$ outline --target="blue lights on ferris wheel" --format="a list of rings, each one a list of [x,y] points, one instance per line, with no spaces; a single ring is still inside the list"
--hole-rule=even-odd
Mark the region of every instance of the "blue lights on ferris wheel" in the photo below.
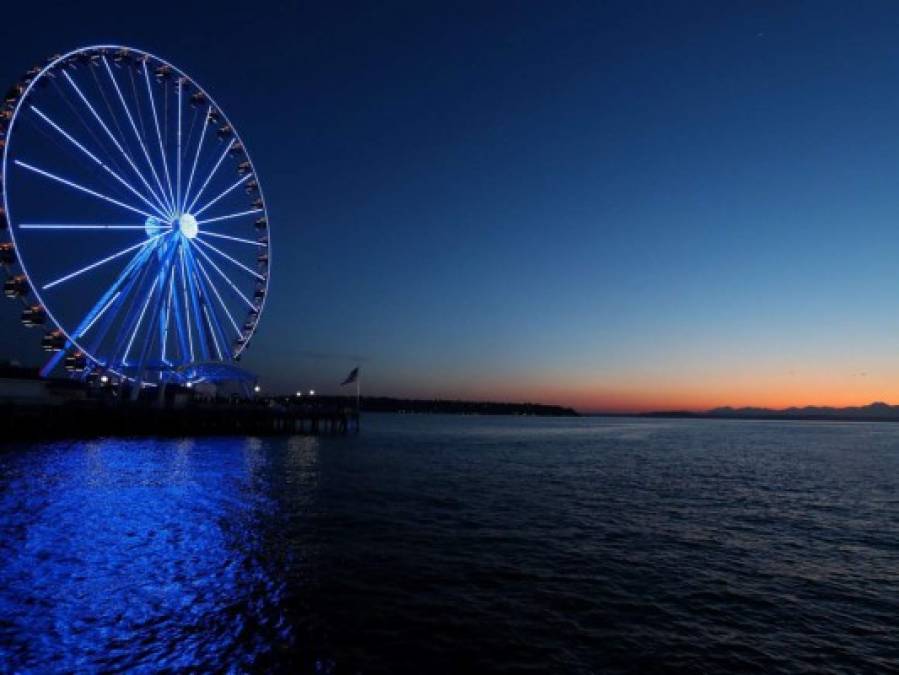
[[[3,215],[10,241],[4,250],[5,293],[26,305],[27,325],[44,327],[44,349],[55,352],[43,372],[48,373],[65,360],[68,369],[82,375],[98,370],[145,382],[189,381],[200,363],[229,364],[241,357],[256,330],[267,296],[270,268],[268,218],[257,173],[232,123],[208,93],[180,69],[147,52],[121,46],[90,46],[59,56],[32,70],[7,94],[1,118]]]

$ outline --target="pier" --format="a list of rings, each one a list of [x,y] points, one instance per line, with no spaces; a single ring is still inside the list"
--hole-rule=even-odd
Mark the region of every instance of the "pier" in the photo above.
[[[0,378],[0,422],[5,430],[7,440],[19,440],[105,437],[247,435],[266,436],[289,435],[340,435],[359,432],[359,411],[342,399],[296,402],[287,397],[214,399],[192,397],[189,390],[181,389],[160,400],[149,390],[136,400],[131,400],[126,391],[113,393],[91,389],[72,381],[29,381],[34,389],[30,396],[22,396],[26,391],[20,380],[14,384],[20,396],[16,398],[2,396],[4,383],[10,385],[9,379]]]
[[[274,436],[283,435],[340,435],[359,432],[359,417],[355,410],[309,407],[292,409],[249,405],[191,405],[176,409],[156,407],[125,402],[115,405],[101,404],[92,401],[67,403],[62,405],[10,404],[0,405],[0,420],[7,431],[7,440],[27,440],[49,438],[73,438],[162,436],[166,437],[232,435]]]

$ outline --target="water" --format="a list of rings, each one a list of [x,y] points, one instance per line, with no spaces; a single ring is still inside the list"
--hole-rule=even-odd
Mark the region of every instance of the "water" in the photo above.
[[[385,415],[366,417],[362,436],[343,438],[145,440],[54,443],[0,450],[0,670],[63,671],[180,669],[341,673],[496,673],[872,671],[899,671],[899,424],[658,420],[477,418]]]

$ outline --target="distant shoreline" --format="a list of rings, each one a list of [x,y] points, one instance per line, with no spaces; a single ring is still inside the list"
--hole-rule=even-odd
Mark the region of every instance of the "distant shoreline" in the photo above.
[[[757,408],[733,408],[727,407],[698,412],[690,411],[657,411],[638,413],[595,413],[590,416],[600,416],[669,419],[749,420],[784,421],[842,421],[865,422],[899,422],[899,406],[878,402],[863,406],[839,408],[809,406],[802,408],[773,409]]]
[[[501,415],[556,417],[578,417],[582,415],[572,408],[556,405],[529,403],[504,403],[483,401],[408,399],[401,399],[385,397],[370,397],[362,396],[360,403],[360,412],[381,412],[425,414]]]

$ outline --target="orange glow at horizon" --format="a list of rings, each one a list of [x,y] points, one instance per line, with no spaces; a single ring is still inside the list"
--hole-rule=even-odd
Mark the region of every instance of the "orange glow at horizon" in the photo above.
[[[821,371],[801,374],[787,373],[776,374],[760,370],[736,375],[708,375],[690,380],[674,377],[608,378],[601,384],[592,384],[585,378],[565,386],[565,377],[553,378],[552,384],[536,381],[509,382],[506,386],[497,385],[462,387],[452,394],[459,398],[478,398],[484,400],[528,402],[564,405],[582,412],[628,413],[662,411],[683,411],[698,412],[725,406],[737,408],[754,407],[777,409],[811,406],[845,407],[866,405],[877,401],[899,403],[899,371],[885,371],[876,376],[863,372],[837,372]]]

